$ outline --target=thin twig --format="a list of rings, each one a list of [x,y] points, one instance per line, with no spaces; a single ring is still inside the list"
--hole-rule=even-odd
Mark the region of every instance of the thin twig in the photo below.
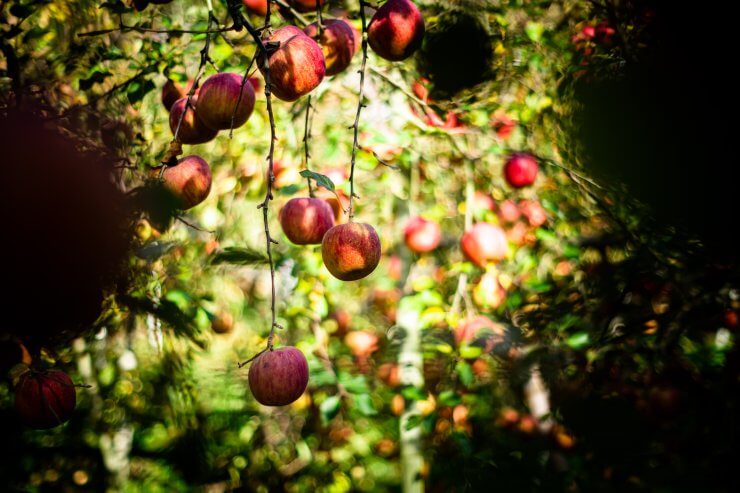
[[[198,30],[176,29],[158,29],[146,28],[138,26],[131,26],[120,24],[119,27],[79,33],[77,33],[77,37],[93,37],[121,31],[121,33],[130,32],[169,34],[173,35],[182,34],[219,34],[235,30],[235,26],[226,27],[215,29]]]
[[[321,0],[316,0],[316,6],[317,22],[316,20],[318,37],[320,39],[322,35],[324,27],[323,22],[322,15]]]
[[[186,220],[181,216],[177,215],[176,219],[184,224],[189,227],[197,231],[206,233],[210,234],[214,234],[217,232],[216,231],[204,229]]]
[[[309,164],[310,153],[309,148],[309,142],[311,135],[311,128],[310,111],[312,107],[311,100],[311,95],[309,95],[307,100],[305,120],[304,135],[303,139],[304,147],[304,151],[305,167],[307,171],[310,171]],[[313,198],[315,195],[312,184],[311,177],[306,176],[310,198]]]
[[[357,110],[354,123],[352,127],[353,131],[353,144],[351,156],[351,165],[349,181],[350,181],[350,191],[348,211],[348,216],[349,222],[352,222],[354,215],[353,200],[357,196],[354,191],[354,171],[356,160],[357,151],[359,147],[358,137],[359,135],[359,122],[362,109],[365,105],[364,100],[364,89],[365,73],[367,58],[367,47],[368,43],[367,34],[367,24],[365,12],[366,1],[360,0],[360,13],[362,25],[362,49],[363,53],[361,67],[359,71],[360,75],[360,85]]]

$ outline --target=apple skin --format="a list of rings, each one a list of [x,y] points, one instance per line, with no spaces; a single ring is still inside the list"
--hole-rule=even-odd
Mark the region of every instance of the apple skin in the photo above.
[[[242,0],[242,2],[246,8],[248,12],[264,17],[267,12],[267,0]]]
[[[252,362],[248,374],[249,387],[256,400],[260,403],[267,406],[284,406],[296,401],[304,392],[307,386],[309,375],[308,363],[302,352],[296,348],[290,346],[267,351],[260,355]]]
[[[365,357],[370,355],[378,349],[378,336],[372,332],[368,331],[361,330],[357,331],[352,331],[347,334],[344,339],[345,343],[349,348],[353,355],[360,357]]]
[[[212,182],[212,176],[210,168],[207,162],[201,157],[194,155],[190,155],[179,160],[175,166],[170,166],[165,169],[163,176],[164,186],[173,196],[181,209],[186,210],[198,205],[206,199],[210,191]]]
[[[287,102],[292,102],[309,93],[319,85],[325,76],[326,69],[324,56],[320,46],[297,27],[289,25],[277,29],[267,41],[280,43],[280,47],[269,56],[271,90],[276,97]],[[259,67],[264,77],[263,64],[260,59]]]
[[[508,184],[514,188],[521,188],[529,186],[533,184],[537,176],[538,170],[538,164],[536,159],[532,156],[526,153],[513,153],[507,160],[504,166],[504,176]]]
[[[322,256],[324,263],[331,274],[338,279],[345,281],[354,281],[365,277],[374,271],[378,264],[381,256],[381,247],[379,238],[374,228],[368,224],[360,223],[348,223],[335,226],[326,232],[322,241]]]
[[[310,24],[304,28],[305,34],[313,39],[317,39],[322,49],[325,60],[326,69],[325,76],[332,76],[342,72],[350,65],[352,59],[358,48],[355,38],[354,30],[345,20],[339,19],[328,19],[323,21],[324,28],[319,39],[318,30],[318,26],[316,22]]]
[[[524,200],[520,202],[519,207],[522,213],[527,219],[530,225],[535,228],[543,225],[547,220],[547,216],[545,210],[539,202],[535,200]]]
[[[180,99],[186,96],[184,88],[171,79],[168,78],[162,89],[161,99],[164,107],[169,111],[170,111],[175,102]]]
[[[503,230],[499,227],[489,223],[482,222],[476,224],[463,234],[460,242],[462,251],[466,258],[480,267],[485,267],[486,263],[490,261],[496,262],[505,258],[508,251],[508,246],[506,236]]]
[[[513,223],[517,221],[521,216],[521,211],[517,203],[510,199],[507,199],[498,204],[497,213],[500,220],[504,223]]]
[[[316,7],[316,0],[288,0],[288,2],[292,8],[301,13],[305,13],[315,11]],[[320,8],[324,5],[326,0],[320,0]]]
[[[368,29],[368,42],[373,51],[381,57],[390,61],[399,61],[404,60],[413,54],[421,45],[425,31],[425,23],[421,13],[414,3],[409,0],[389,0],[378,9],[371,20]]]
[[[285,234],[290,241],[298,245],[320,244],[325,233],[334,226],[334,212],[327,202],[318,198],[293,198],[287,202],[280,212],[279,220]]]
[[[218,135],[218,130],[214,130],[210,128],[198,117],[197,112],[192,108],[198,101],[198,96],[191,96],[191,107],[187,108],[178,132],[177,137],[179,141],[185,144],[201,144],[212,140]],[[170,127],[174,137],[180,117],[186,107],[187,97],[183,97],[175,102],[170,112],[169,121]]]
[[[404,233],[404,237],[406,245],[412,252],[419,253],[425,253],[433,251],[439,244],[441,240],[441,229],[438,223],[419,217],[414,217],[407,223]]]
[[[66,373],[60,370],[52,369],[42,372],[31,370],[26,372],[21,375],[15,388],[15,407],[23,422],[30,427],[36,429],[49,429],[62,424],[70,419],[76,407],[76,392],[73,382]]]
[[[223,72],[210,76],[200,88],[196,112],[201,121],[208,127],[215,130],[224,130],[232,128],[232,114],[233,116],[233,128],[237,128],[245,124],[254,109],[255,99],[255,92],[251,83],[244,83],[242,88],[243,76],[233,73]],[[236,113],[233,112],[238,100],[239,102]]]

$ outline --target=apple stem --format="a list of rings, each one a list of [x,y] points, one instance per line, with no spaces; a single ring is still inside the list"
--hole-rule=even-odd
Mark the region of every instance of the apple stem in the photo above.
[[[310,151],[309,150],[309,140],[311,136],[312,116],[309,115],[312,108],[311,100],[312,96],[309,94],[306,107],[305,125],[303,141],[304,145],[305,165],[305,170],[310,171],[309,166]],[[310,198],[314,198],[315,194],[310,176],[306,176]]]
[[[362,108],[366,106],[363,101],[364,99],[364,86],[367,57],[367,22],[365,14],[366,1],[360,0],[360,14],[362,25],[362,51],[363,53],[361,67],[359,71],[360,75],[360,84],[357,110],[353,127],[353,144],[351,156],[350,175],[349,179],[350,183],[350,190],[348,212],[348,216],[349,222],[352,222],[354,215],[354,208],[353,206],[354,198],[359,198],[354,191],[354,171],[356,160],[356,156],[359,145],[358,137],[359,133],[359,122]]]

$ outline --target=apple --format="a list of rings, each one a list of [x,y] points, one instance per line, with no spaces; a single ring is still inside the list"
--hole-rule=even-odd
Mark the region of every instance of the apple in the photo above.
[[[352,317],[346,310],[338,309],[330,314],[329,318],[335,321],[337,325],[337,331],[333,334],[340,337],[345,335],[349,329],[351,325],[352,321]]]
[[[594,38],[597,43],[607,44],[611,44],[616,33],[615,29],[609,25],[607,21],[602,21],[595,27],[594,32]]]
[[[378,378],[390,387],[398,387],[401,383],[399,366],[394,363],[383,363],[378,367],[377,374]]]
[[[531,226],[536,228],[544,224],[547,220],[547,216],[545,210],[539,202],[535,200],[524,200],[520,202],[519,207],[522,213],[527,219],[530,225]]]
[[[349,200],[346,194],[341,190],[337,189],[336,194],[320,186],[315,192],[316,197],[321,199],[327,202],[333,210],[335,222],[337,224],[342,223],[344,211],[348,205]]]
[[[474,211],[493,211],[495,206],[495,202],[491,196],[480,191],[476,191],[473,198],[473,207]]]
[[[233,330],[234,324],[234,318],[230,313],[226,312],[222,312],[212,321],[211,326],[213,331],[218,334],[224,334],[229,333]]]
[[[287,202],[280,212],[279,219],[283,231],[290,241],[298,245],[320,244],[325,233],[334,226],[334,213],[330,205],[324,200],[317,198],[293,198]]]
[[[174,137],[183,111],[185,111],[185,115],[182,119],[177,137],[179,141],[185,144],[201,144],[213,140],[219,132],[208,127],[201,121],[193,107],[197,101],[197,96],[193,95],[191,99],[191,106],[185,110],[187,102],[187,97],[183,97],[175,102],[170,111],[169,122],[171,130]]]
[[[308,363],[302,352],[296,348],[288,346],[277,349],[271,349],[261,354],[252,362],[248,374],[249,387],[256,400],[260,403],[267,406],[284,406],[296,401],[304,392],[307,386],[309,375]]]
[[[167,167],[164,172],[163,179],[165,188],[172,194],[178,205],[181,209],[186,210],[198,205],[206,199],[210,191],[212,182],[212,177],[210,168],[207,162],[201,157],[193,155],[179,159],[176,165]]]
[[[525,153],[513,153],[507,160],[504,166],[504,175],[507,182],[512,188],[521,188],[529,186],[533,184],[536,178],[538,171],[538,164],[535,158],[529,154]]]
[[[271,91],[276,97],[287,102],[291,102],[310,92],[320,84],[324,77],[326,70],[324,56],[320,46],[316,42],[297,27],[290,25],[277,29],[267,41],[280,43],[280,47],[269,55]],[[264,76],[263,62],[260,60],[259,67]]]
[[[326,76],[333,76],[343,71],[349,66],[354,55],[357,51],[358,47],[355,41],[355,36],[353,28],[345,20],[339,19],[327,19],[323,21],[323,28],[320,38],[318,31],[318,26],[316,22],[310,24],[304,28],[305,34],[313,39],[317,39],[322,49],[325,60],[326,70]]]
[[[428,103],[431,101],[429,97],[429,89],[430,81],[426,78],[420,78],[412,84],[412,91],[415,96],[423,102]]]
[[[498,216],[501,221],[505,223],[513,223],[517,221],[521,216],[521,212],[519,206],[512,199],[508,199],[498,204]]]
[[[175,102],[180,99],[186,96],[186,91],[181,86],[171,79],[168,78],[162,89],[161,98],[164,107],[169,111],[170,111]]]
[[[497,135],[500,139],[506,140],[511,134],[516,127],[517,124],[516,121],[511,118],[503,112],[497,111],[494,115],[491,121],[491,124]]]
[[[29,370],[20,376],[15,388],[15,407],[23,422],[30,427],[37,429],[47,429],[55,427],[69,420],[76,408],[76,390],[72,381],[66,373],[60,370],[52,369],[44,371]]]
[[[349,332],[345,337],[345,343],[355,357],[366,357],[378,350],[378,336],[372,332],[368,331],[359,330]]]
[[[248,77],[248,81],[252,86],[255,93],[255,94],[263,90],[263,87],[262,82],[260,78],[256,76],[251,76],[253,77]]]
[[[268,0],[241,0],[249,13],[261,16],[265,16],[267,12],[267,4]]]
[[[345,281],[351,281],[361,279],[372,273],[379,263],[381,252],[380,240],[374,228],[368,224],[352,222],[335,226],[326,232],[322,241],[322,256],[324,263],[331,274],[338,279]]]
[[[316,0],[288,0],[288,2],[292,8],[301,13],[311,12],[316,10]],[[319,6],[322,8],[326,0],[320,0]]]
[[[473,300],[478,307],[482,308],[495,310],[499,308],[506,299],[506,291],[499,281],[497,275],[492,272],[488,272],[482,276],[478,283],[473,289]]]
[[[254,109],[255,99],[254,89],[251,83],[243,83],[244,79],[241,75],[235,73],[223,72],[211,76],[204,82],[200,89],[196,110],[197,115],[205,125],[214,130],[223,130],[232,128],[232,115],[233,117],[233,128],[238,128],[246,122]]]
[[[466,258],[480,267],[484,267],[489,261],[494,262],[502,260],[506,257],[508,250],[508,246],[506,236],[503,230],[497,226],[486,222],[482,222],[474,225],[467,231],[463,234],[460,242],[462,251]]]
[[[441,229],[438,223],[417,216],[411,219],[407,224],[404,231],[404,237],[406,245],[412,252],[419,253],[424,253],[432,251],[438,246],[441,240]]]
[[[399,61],[404,60],[413,54],[421,45],[425,31],[425,26],[422,14],[413,2],[409,0],[389,0],[376,11],[367,29],[368,42],[373,51],[381,57],[390,61]]]

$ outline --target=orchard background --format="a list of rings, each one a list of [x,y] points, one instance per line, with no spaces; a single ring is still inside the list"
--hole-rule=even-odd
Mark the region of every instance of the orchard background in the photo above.
[[[736,114],[729,72],[716,79],[706,75],[726,67],[733,36],[712,26],[714,12],[657,1],[415,1],[426,24],[422,45],[401,61],[386,61],[359,40],[382,2],[328,0],[320,9],[322,26],[344,18],[357,32],[351,65],[291,103],[268,95],[260,50],[279,50],[267,37],[287,23],[302,28],[318,19],[314,2],[271,1],[269,26],[252,1],[0,1],[0,182],[5,280],[0,323],[0,406],[0,483],[3,491],[329,491],[737,491],[739,356],[736,344],[739,302],[734,193],[736,189],[730,130],[713,113]],[[339,223],[369,223],[378,233],[382,253],[378,267],[359,281],[340,281],[325,268],[320,245],[295,245],[284,234],[278,212],[291,198],[315,196],[335,205]],[[247,75],[257,97],[247,122],[193,145],[175,141],[163,96],[201,84],[218,72]],[[288,406],[262,406],[249,390],[247,361],[272,349],[295,346],[307,357],[308,389]],[[213,179],[206,199],[186,211],[162,190],[179,157],[198,155],[208,163]],[[505,233],[504,250],[480,261],[460,248],[464,233],[485,222]],[[35,394],[43,413],[29,422],[24,381],[52,376],[65,397],[53,404]],[[515,188],[503,169],[513,156],[537,161],[536,180]],[[306,76],[307,63],[291,65],[289,77]],[[52,369],[64,371],[76,386],[67,385]]]

